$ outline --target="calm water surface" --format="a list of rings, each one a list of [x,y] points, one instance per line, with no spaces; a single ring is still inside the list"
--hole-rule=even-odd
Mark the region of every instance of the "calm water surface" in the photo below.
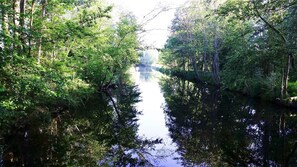
[[[165,100],[159,83],[162,76],[162,74],[156,71],[150,71],[145,69],[141,69],[137,68],[133,73],[133,77],[135,81],[138,86],[141,93],[141,97],[142,101],[137,104],[137,109],[143,113],[139,117],[139,127],[138,134],[145,137],[150,138],[161,138],[163,142],[162,144],[158,144],[156,150],[152,154],[159,158],[153,165],[160,166],[173,166],[171,167],[179,166],[179,160],[175,159],[179,157],[179,154],[176,152],[177,148],[170,137],[168,129],[166,125],[166,116],[163,109],[165,105]]]
[[[78,109],[64,108],[48,112],[41,109],[33,110],[24,120],[20,119],[13,127],[1,129],[4,135],[0,137],[0,167],[15,166],[37,167],[42,166],[162,166],[168,167],[183,166],[189,167],[196,166],[212,166],[216,167],[227,166],[248,166],[252,167],[263,166],[297,166],[297,112],[293,109],[285,109],[269,103],[260,102],[259,100],[245,97],[228,92],[221,91],[209,86],[196,84],[173,77],[166,77],[150,69],[139,68],[132,73],[132,78],[137,86],[132,83],[122,84],[116,89],[103,93],[97,93],[91,97]]]
[[[193,83],[175,78],[162,77],[156,72],[150,72],[139,70],[134,76],[141,91],[142,101],[138,105],[138,109],[144,112],[139,118],[139,134],[151,137],[159,137],[164,139],[164,145],[162,145],[168,156],[161,161],[161,166],[266,166],[297,166],[297,119],[296,110],[292,109],[285,109],[278,106],[255,99],[245,97],[228,92],[223,92],[211,87],[193,84]]]

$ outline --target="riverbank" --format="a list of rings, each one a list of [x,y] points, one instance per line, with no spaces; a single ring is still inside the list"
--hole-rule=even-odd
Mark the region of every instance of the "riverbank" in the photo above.
[[[246,96],[247,96],[261,100],[270,102],[284,107],[291,108],[297,108],[297,96],[288,97],[282,100],[279,98],[273,98],[261,95],[262,94],[257,94],[253,95],[243,91],[237,90],[230,88],[223,84],[217,85],[214,83],[212,78],[211,73],[205,73],[201,72],[199,75],[201,80],[197,80],[196,75],[195,77],[194,71],[189,71],[171,70],[163,68],[160,68],[157,70],[164,74],[171,76],[173,76],[199,84],[211,85],[211,86],[220,88],[221,90],[228,91],[240,94]]]

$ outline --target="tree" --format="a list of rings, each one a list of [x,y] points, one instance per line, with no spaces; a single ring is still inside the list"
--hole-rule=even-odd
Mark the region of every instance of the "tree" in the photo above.
[[[289,11],[292,6],[296,5],[297,1],[257,1],[253,0],[245,1],[237,1],[229,0],[221,7],[221,11],[224,13],[234,12],[237,19],[243,18],[254,19],[259,24],[264,23],[264,27],[269,34],[270,30],[271,32],[270,36],[275,40],[274,46],[271,48],[277,52],[283,52],[283,55],[278,58],[282,61],[281,74],[281,84],[280,89],[281,87],[280,95],[282,100],[287,95],[287,91],[292,55],[292,50],[288,47],[290,44],[282,29],[282,23],[287,15]]]
[[[294,79],[296,73],[290,74],[293,66],[293,59],[296,53],[296,48],[294,44],[296,41],[293,25],[296,11],[296,1],[271,1],[239,0],[213,1],[193,0],[179,10],[172,24],[172,34],[168,41],[163,54],[163,61],[176,62],[175,66],[184,67],[184,72],[188,62],[188,69],[183,76],[194,74],[197,79],[206,82],[211,82],[217,85],[221,84],[223,87],[243,92],[255,96],[267,97],[272,99],[277,98],[284,99],[288,96],[287,92],[289,79],[290,75]]]
[[[1,21],[0,45],[2,49],[0,56],[0,115],[1,119],[10,121],[5,122],[5,127],[12,126],[17,119],[10,119],[23,114],[25,115],[40,109],[45,110],[50,113],[61,108],[76,108],[96,92],[104,94],[125,80],[125,74],[131,65],[138,60],[136,49],[138,45],[136,33],[138,26],[135,19],[132,15],[124,15],[117,24],[113,26],[113,21],[110,16],[111,7],[97,1],[66,1],[62,0],[52,1],[44,0],[40,1],[32,0],[26,0],[4,1],[0,1],[0,23]],[[47,106],[51,106],[49,110]]]
[[[219,85],[220,83],[220,70],[219,64],[220,44],[220,23],[216,19],[215,14],[213,11],[217,9],[220,2],[214,1],[190,1],[189,4],[179,9],[176,14],[176,18],[173,20],[171,29],[173,38],[169,38],[167,43],[171,45],[166,45],[165,49],[173,50],[173,54],[179,54],[179,57],[183,57],[181,64],[184,66],[184,72],[186,66],[190,66],[189,70],[193,70],[196,80],[201,81],[205,80],[205,74],[211,72],[212,79],[214,84]],[[173,39],[178,39],[180,43],[175,43],[175,44],[169,41]]]

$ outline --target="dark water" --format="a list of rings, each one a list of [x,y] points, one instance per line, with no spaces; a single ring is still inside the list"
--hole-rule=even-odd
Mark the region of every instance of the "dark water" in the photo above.
[[[162,80],[161,84],[167,104],[164,110],[167,116],[166,123],[170,133],[173,142],[177,144],[177,151],[181,156],[182,165],[185,166],[273,166],[297,166],[297,154],[296,150],[297,146],[297,118],[296,111],[283,109],[271,104],[262,103],[254,99],[244,97],[226,92],[221,92],[213,88],[199,85],[195,85],[189,82],[180,80],[173,78]]]
[[[175,78],[162,77],[160,73],[144,70],[134,72],[132,76],[136,84],[125,84],[107,94],[97,94],[92,97],[78,110],[69,109],[56,114],[40,111],[33,112],[28,117],[28,121],[21,122],[12,129],[10,133],[0,138],[0,166],[132,166],[166,166],[170,167],[179,166],[297,166],[297,112],[292,109],[284,109],[277,106],[231,93],[220,91],[211,87],[198,85]]]

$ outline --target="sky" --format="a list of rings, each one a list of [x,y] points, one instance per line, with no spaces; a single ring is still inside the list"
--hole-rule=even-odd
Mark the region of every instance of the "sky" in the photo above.
[[[156,17],[150,21],[145,24],[144,28],[147,32],[139,34],[144,45],[153,47],[158,48],[162,48],[164,45],[170,32],[169,27],[170,29],[171,22],[174,17],[175,9],[186,2],[186,0],[111,0],[110,3],[114,5],[114,12],[119,13],[125,12],[124,13],[132,12],[136,17],[139,23],[143,25],[143,22],[157,13],[163,8],[170,8],[170,10],[162,12]]]

